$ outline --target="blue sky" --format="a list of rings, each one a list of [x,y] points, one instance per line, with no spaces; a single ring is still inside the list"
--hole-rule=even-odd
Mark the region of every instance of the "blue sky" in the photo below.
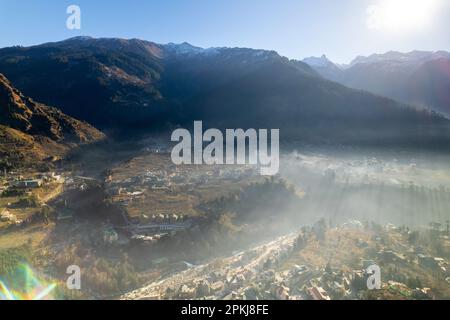
[[[185,0],[130,0],[126,1],[86,0],[0,0],[0,47],[16,45],[30,45],[59,40],[80,35],[99,37],[139,38],[160,43],[177,42],[186,42],[203,47],[220,46],[247,47],[277,50],[280,54],[293,58],[300,59],[308,56],[326,54],[331,60],[341,63],[347,63],[358,55],[365,55],[393,50],[403,51],[420,50],[450,50],[450,0],[413,0],[417,2],[430,1],[442,2],[427,14],[428,23],[424,25],[417,23],[420,17],[402,18],[407,25],[400,31],[381,24],[377,28],[369,24],[369,8],[382,8],[386,1],[406,1],[402,0]],[[82,30],[70,30],[66,29],[67,7],[72,4],[78,5],[81,9]],[[415,10],[399,7],[393,15],[407,15]],[[378,13],[376,21],[384,10],[374,10]],[[419,13],[425,11],[417,7]]]

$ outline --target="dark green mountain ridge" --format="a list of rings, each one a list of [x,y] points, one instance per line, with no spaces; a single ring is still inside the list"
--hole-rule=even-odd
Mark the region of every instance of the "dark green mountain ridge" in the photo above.
[[[203,120],[205,127],[234,128],[280,128],[282,139],[318,143],[362,143],[367,144],[399,143],[412,145],[447,144],[449,122],[437,114],[418,110],[390,99],[353,89],[321,78],[313,69],[303,62],[290,60],[271,51],[242,48],[198,48],[187,43],[163,45],[136,39],[97,39],[81,37],[30,47],[16,47],[0,49],[0,70],[23,92],[47,104],[59,106],[64,113],[87,121],[102,129],[118,129],[122,132],[138,129],[152,131],[166,130],[176,126],[190,126],[194,120]]]

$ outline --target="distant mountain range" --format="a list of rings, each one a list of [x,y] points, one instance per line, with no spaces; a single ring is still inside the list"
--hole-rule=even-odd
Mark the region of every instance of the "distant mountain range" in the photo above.
[[[49,157],[60,157],[72,148],[79,145],[93,142],[101,139],[105,136],[99,131],[88,124],[77,120],[64,114],[58,109],[41,104],[28,97],[24,96],[20,91],[13,87],[7,78],[0,74],[0,166],[36,164]]]
[[[449,121],[429,112],[419,111],[390,99],[359,90],[350,89],[340,84],[323,79],[319,74],[324,73],[315,65],[288,59],[272,51],[237,48],[218,48],[202,49],[186,43],[163,45],[136,39],[95,39],[87,37],[78,37],[59,42],[49,43],[31,47],[15,47],[0,49],[0,70],[24,93],[47,104],[58,106],[64,113],[89,122],[101,129],[126,131],[133,130],[164,130],[179,126],[190,126],[194,120],[203,120],[205,127],[234,128],[281,128],[281,139],[300,141],[309,143],[392,144],[426,145],[447,142]]]
[[[357,57],[347,66],[338,66],[323,56],[319,58],[309,58],[302,60],[312,67],[322,76],[327,79],[338,82],[352,88],[361,89],[421,107],[430,109],[450,117],[450,53],[443,51],[434,52],[418,51],[403,53],[393,51],[383,54],[375,54],[368,57]]]
[[[340,66],[334,63],[327,58],[325,54],[320,57],[312,57],[306,58],[302,61],[310,66],[315,70],[322,76],[327,79],[333,79],[338,78],[342,71],[343,67]]]

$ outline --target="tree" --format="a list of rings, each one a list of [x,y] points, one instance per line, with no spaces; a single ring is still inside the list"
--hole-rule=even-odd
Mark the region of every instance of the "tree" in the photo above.
[[[327,226],[326,222],[324,218],[321,218],[313,227],[313,231],[317,239],[320,241],[324,240],[325,238],[327,227]]]
[[[50,223],[53,217],[54,212],[50,207],[46,205],[47,206],[43,206],[38,213],[36,213],[35,217],[37,221],[40,221],[45,223],[48,224]]]
[[[415,231],[411,232],[408,236],[408,240],[410,244],[416,244],[418,242],[420,234],[419,231]]]
[[[325,271],[327,274],[332,274],[332,269],[329,261],[326,266]]]

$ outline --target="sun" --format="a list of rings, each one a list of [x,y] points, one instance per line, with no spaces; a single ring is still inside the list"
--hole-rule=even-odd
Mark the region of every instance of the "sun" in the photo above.
[[[369,29],[382,30],[394,32],[414,31],[424,29],[430,25],[437,10],[440,0],[380,0],[379,3],[370,6],[367,10],[367,25]]]

